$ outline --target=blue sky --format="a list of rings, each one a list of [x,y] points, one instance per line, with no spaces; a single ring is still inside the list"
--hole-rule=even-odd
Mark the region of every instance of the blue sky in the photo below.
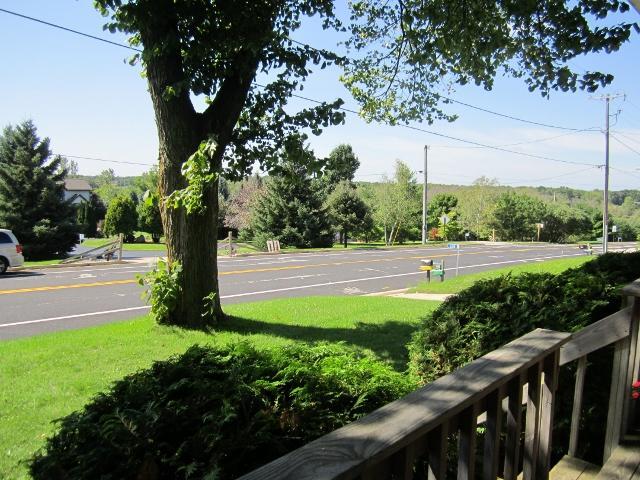
[[[127,50],[61,31],[0,12],[0,57],[3,65],[0,83],[0,125],[14,124],[30,118],[34,120],[42,136],[50,136],[55,153],[153,165],[157,156],[157,139],[152,107],[139,67],[130,67],[124,60],[130,55]],[[350,143],[362,161],[357,179],[376,180],[383,174],[391,175],[396,158],[404,161],[415,170],[422,169],[423,145],[429,145],[429,182],[468,184],[481,175],[497,178],[504,185],[527,185],[570,186],[590,189],[603,187],[602,169],[529,158],[488,149],[477,148],[409,129],[366,123],[354,115],[348,115],[346,125],[327,128],[320,137],[310,137],[310,143],[317,156],[325,156],[338,143]],[[604,158],[604,135],[600,132],[586,132],[567,135],[562,131],[512,121],[457,105],[447,105],[447,111],[461,115],[457,122],[416,125],[431,131],[492,145],[505,145],[536,140],[548,140],[506,148],[523,152],[577,162],[601,164]],[[488,109],[540,122],[579,128],[602,128],[604,124],[604,103],[585,93],[552,93],[550,100],[528,91],[521,81],[499,77],[491,93],[475,87],[460,88],[450,95],[455,99]],[[578,58],[572,65],[579,69],[601,69],[616,75],[613,85],[600,93],[623,93],[627,96],[612,103],[611,112],[622,111],[612,122],[612,132],[629,147],[640,153],[640,36],[634,35],[631,42],[614,54]],[[0,0],[0,7],[88,33],[124,43],[124,36],[102,31],[103,19],[88,0]],[[611,189],[640,188],[640,154],[611,139]],[[305,96],[320,99],[344,98],[347,107],[358,108],[338,80],[339,71],[329,69],[314,74],[303,92]],[[82,174],[95,174],[106,168],[113,168],[118,175],[138,174],[149,168],[145,166],[77,159]],[[295,34],[294,38],[317,47],[333,48],[337,36],[322,31],[311,23]],[[633,10],[625,15],[639,21],[640,15]],[[291,106],[304,106],[304,101],[293,99]]]

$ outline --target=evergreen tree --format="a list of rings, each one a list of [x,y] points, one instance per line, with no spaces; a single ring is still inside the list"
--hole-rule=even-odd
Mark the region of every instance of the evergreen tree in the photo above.
[[[255,212],[253,225],[257,242],[264,245],[268,239],[278,239],[283,246],[314,247],[331,246],[332,242],[331,228],[327,212],[323,205],[324,200],[319,187],[309,174],[310,167],[316,163],[313,152],[304,145],[304,137],[294,137],[285,143],[282,164],[279,169],[279,174],[270,178],[265,194],[258,203]]]
[[[326,160],[326,164],[323,170],[322,181],[327,194],[330,194],[340,182],[345,181],[352,182],[355,176],[355,173],[359,167],[360,163],[350,144],[341,144],[333,149]]]
[[[77,208],[77,219],[78,227],[81,233],[88,237],[97,237],[97,225],[99,221],[105,218],[106,212],[106,207],[95,193],[91,193],[89,201],[81,203]]]
[[[50,158],[52,154],[49,147],[50,142],[48,138],[40,139],[37,134],[37,130],[32,121],[27,121],[19,125],[6,127],[0,137],[0,227],[11,229],[23,245],[25,258],[31,260],[65,256],[73,247],[77,240],[77,228],[75,224],[75,210],[69,201],[64,201],[64,187],[63,180],[67,172],[60,169],[60,157]]]
[[[107,210],[104,225],[104,231],[106,235],[110,235],[123,234],[127,242],[133,242],[133,235],[138,223],[136,205],[132,199],[128,196],[120,196],[111,201]]]
[[[329,205],[332,221],[339,230],[346,249],[349,234],[357,233],[371,228],[372,224],[372,218],[367,205],[358,195],[355,187],[346,180],[344,180],[337,185],[329,200]]]

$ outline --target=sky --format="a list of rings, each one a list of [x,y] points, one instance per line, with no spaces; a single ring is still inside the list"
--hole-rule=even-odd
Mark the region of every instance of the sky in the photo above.
[[[0,127],[33,119],[41,136],[50,137],[53,152],[75,158],[81,174],[93,175],[111,167],[117,175],[137,175],[149,169],[157,160],[157,138],[152,106],[140,66],[130,66],[125,60],[134,52],[0,12]],[[610,159],[611,163],[610,186],[612,190],[640,188],[640,35],[636,35],[616,53],[581,57],[570,64],[578,70],[598,69],[615,75],[613,84],[595,95],[584,92],[569,93],[555,92],[548,98],[528,92],[522,80],[499,77],[491,92],[475,86],[459,88],[450,95],[454,99],[486,109],[538,122],[594,131],[576,133],[518,122],[455,104],[445,106],[447,112],[460,115],[456,122],[437,121],[432,125],[415,123],[411,125],[428,131],[530,154],[579,163],[603,164],[605,153],[605,104],[595,97],[604,94],[625,94],[611,103],[611,128]],[[357,115],[347,114],[346,124],[327,128],[320,137],[311,136],[309,142],[317,157],[325,157],[337,144],[350,143],[362,163],[355,179],[378,182],[384,175],[392,176],[396,160],[402,160],[417,172],[423,168],[424,146],[428,145],[428,182],[467,185],[482,175],[495,178],[503,185],[564,186],[586,189],[603,189],[605,169],[532,158],[486,148],[479,148],[421,131],[364,122]],[[0,8],[30,16],[113,41],[126,43],[126,36],[103,31],[104,20],[94,8],[91,0],[0,0]],[[329,69],[312,74],[303,93],[307,97],[323,100],[343,99],[347,108],[357,110],[357,105],[339,81],[339,70]],[[319,48],[334,48],[338,36],[322,31],[312,20],[291,37]],[[640,14],[633,9],[624,15],[627,20],[640,21]],[[303,100],[291,99],[291,108],[309,106]]]

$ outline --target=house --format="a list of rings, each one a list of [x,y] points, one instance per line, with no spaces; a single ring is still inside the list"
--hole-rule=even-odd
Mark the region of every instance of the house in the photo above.
[[[90,185],[86,180],[80,179],[64,179],[64,200],[70,200],[75,205],[89,201],[92,189]]]

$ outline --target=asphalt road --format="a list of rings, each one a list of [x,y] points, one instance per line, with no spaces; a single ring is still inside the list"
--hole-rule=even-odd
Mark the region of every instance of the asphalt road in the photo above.
[[[426,258],[445,259],[448,278],[456,276],[457,251],[439,247],[374,250],[363,249],[314,253],[296,253],[219,259],[220,294],[223,304],[255,301],[276,298],[316,295],[360,295],[409,287],[425,277],[425,273],[418,270],[420,260]],[[142,258],[135,263],[106,266],[76,267],[13,272],[0,277],[0,340],[35,335],[40,333],[79,328],[127,319],[146,313],[147,308],[140,297],[141,289],[135,278],[136,274],[143,274],[151,268],[153,259]],[[574,247],[554,245],[462,244],[459,256],[459,275],[511,265],[585,254]]]

